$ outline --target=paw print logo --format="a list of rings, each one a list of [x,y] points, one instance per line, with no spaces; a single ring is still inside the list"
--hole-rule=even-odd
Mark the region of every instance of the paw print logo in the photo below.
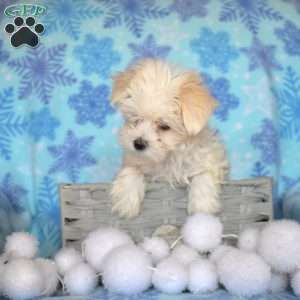
[[[44,27],[41,23],[36,24],[35,18],[31,17],[27,17],[24,24],[24,19],[21,17],[16,17],[14,20],[14,24],[10,23],[5,26],[5,31],[9,34],[11,35],[10,39],[12,47],[18,47],[24,44],[33,47],[37,46],[39,42],[39,35],[43,33],[44,31]]]

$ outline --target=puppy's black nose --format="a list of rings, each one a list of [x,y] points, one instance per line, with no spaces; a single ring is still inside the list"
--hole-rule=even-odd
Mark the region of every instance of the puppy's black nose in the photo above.
[[[141,138],[137,138],[133,143],[136,150],[141,151],[146,150],[144,149],[148,146],[148,142],[145,140]]]

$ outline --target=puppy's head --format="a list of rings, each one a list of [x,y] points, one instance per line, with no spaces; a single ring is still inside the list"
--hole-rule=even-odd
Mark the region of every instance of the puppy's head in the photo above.
[[[125,123],[120,133],[122,146],[127,150],[149,159],[150,161],[159,162],[163,161],[170,152],[176,149],[178,145],[185,142],[189,137],[197,135],[206,124],[216,105],[216,101],[211,96],[207,90],[202,84],[196,72],[183,71],[160,60],[146,59],[130,67],[125,71],[118,74],[114,77],[112,96],[112,102],[119,107],[125,119]]]

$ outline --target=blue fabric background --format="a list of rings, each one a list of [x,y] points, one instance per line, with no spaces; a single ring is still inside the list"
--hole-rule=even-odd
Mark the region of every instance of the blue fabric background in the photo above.
[[[11,46],[8,34],[1,30],[0,45],[0,249],[6,235],[15,230],[29,230],[38,236],[41,243],[41,254],[52,255],[60,245],[60,221],[57,184],[63,182],[89,182],[110,181],[120,166],[121,151],[117,141],[117,133],[122,121],[121,117],[109,104],[112,74],[125,68],[129,63],[142,57],[161,57],[201,72],[212,92],[221,104],[214,115],[212,123],[221,133],[227,146],[231,164],[231,177],[235,179],[267,175],[274,177],[274,205],[278,218],[282,215],[300,219],[300,8],[300,0],[140,0],[50,0],[21,2],[45,4],[48,8],[46,15],[37,20],[46,26],[39,47],[32,49],[25,46],[16,49]],[[18,2],[14,0],[0,0],[0,29],[14,20],[3,15],[5,6]]]

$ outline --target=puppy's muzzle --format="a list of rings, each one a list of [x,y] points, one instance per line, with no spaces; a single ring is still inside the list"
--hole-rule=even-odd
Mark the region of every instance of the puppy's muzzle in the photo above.
[[[142,138],[138,138],[134,140],[133,145],[134,143],[134,148],[138,151],[142,151],[146,149],[148,146],[148,142]]]

